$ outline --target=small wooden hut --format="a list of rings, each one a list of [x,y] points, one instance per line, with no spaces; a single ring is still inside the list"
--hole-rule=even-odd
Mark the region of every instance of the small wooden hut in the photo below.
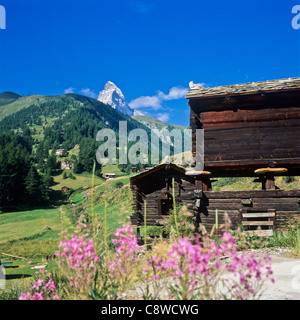
[[[105,179],[108,180],[113,180],[116,176],[116,174],[114,173],[105,173]]]
[[[170,215],[173,209],[172,184],[174,178],[174,184],[175,198],[177,203],[192,203],[195,186],[195,178],[185,175],[185,168],[176,165],[171,163],[172,164],[161,164],[138,174],[130,178],[130,184],[133,196],[133,206],[134,212],[131,218],[132,225],[143,226],[144,224],[144,207],[146,202],[146,210],[147,226],[159,226],[163,224],[168,216]]]
[[[65,193],[69,190],[69,187],[65,186],[64,185],[61,189],[62,192]]]

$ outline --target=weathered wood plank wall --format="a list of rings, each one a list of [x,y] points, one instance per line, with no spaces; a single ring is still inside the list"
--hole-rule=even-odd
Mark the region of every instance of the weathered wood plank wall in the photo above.
[[[286,167],[289,171],[287,175],[295,175],[300,174],[300,107],[299,92],[279,96],[275,93],[255,96],[249,101],[249,97],[231,97],[228,101],[225,97],[214,99],[190,99],[189,103],[191,108],[190,119],[190,126],[192,130],[192,152],[196,152],[196,144],[195,129],[204,129],[204,136],[205,168],[220,176],[254,176],[254,170],[270,163]]]

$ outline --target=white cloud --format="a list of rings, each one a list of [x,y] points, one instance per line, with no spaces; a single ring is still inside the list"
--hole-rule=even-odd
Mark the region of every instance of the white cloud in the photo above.
[[[129,103],[129,106],[134,109],[149,108],[151,108],[156,111],[162,108],[162,105],[163,101],[177,100],[185,97],[189,89],[180,87],[172,87],[169,91],[169,92],[170,93],[166,94],[160,90],[156,95],[152,96],[142,96],[133,100]]]
[[[169,93],[167,94],[162,93],[164,92],[159,92],[158,94],[161,98],[163,100],[167,100],[165,101],[171,100],[175,100],[179,99],[184,98],[189,90],[190,89],[179,87],[172,87],[169,91]]]
[[[75,88],[71,87],[68,88],[64,90],[64,94],[67,94],[74,93]]]
[[[193,81],[191,81],[194,85],[199,86],[201,86],[203,88],[207,86],[206,83],[193,83]]]
[[[156,116],[157,119],[161,121],[166,122],[168,121],[170,116],[169,113],[158,113]]]
[[[82,94],[95,99],[97,98],[97,94],[90,89],[88,88],[84,89],[83,89],[80,91]]]
[[[155,110],[157,110],[161,108],[161,101],[159,97],[157,96],[142,96],[133,100],[129,103],[129,106],[134,109],[145,108],[151,108]]]

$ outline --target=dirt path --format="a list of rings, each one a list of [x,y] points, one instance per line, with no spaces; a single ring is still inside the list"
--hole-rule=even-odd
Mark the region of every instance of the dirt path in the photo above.
[[[256,258],[260,259],[267,254],[272,258],[271,266],[275,282],[265,281],[262,293],[257,300],[300,300],[300,257],[296,258],[292,258],[288,256],[289,250],[286,248],[268,248],[255,250],[254,249]],[[142,299],[143,291],[141,288],[145,286],[139,286],[134,289],[126,293],[122,298],[129,299]],[[160,299],[168,299],[168,294],[163,289],[160,293]]]
[[[272,269],[274,273],[273,277],[275,280],[274,284],[270,283],[265,283],[264,291],[259,300],[300,300],[300,258],[289,258],[285,256],[275,255],[269,254],[272,259]]]

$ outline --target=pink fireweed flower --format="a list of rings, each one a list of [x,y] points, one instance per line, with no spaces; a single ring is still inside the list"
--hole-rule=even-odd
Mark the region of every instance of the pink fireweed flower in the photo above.
[[[50,278],[48,282],[44,287],[44,291],[45,290],[55,291],[56,289],[56,287],[52,279]]]
[[[39,290],[39,288],[43,285],[44,281],[44,279],[40,278],[40,279],[33,283],[33,288],[36,288],[34,289]]]
[[[70,239],[65,240],[60,242],[61,252],[56,252],[56,254],[61,256],[62,260],[58,262],[60,263],[65,271],[66,275],[70,278],[69,284],[71,284],[77,288],[81,286],[88,286],[93,280],[96,270],[96,266],[95,262],[100,260],[99,256],[96,255],[94,246],[94,242],[92,238],[87,239],[88,234],[82,236],[74,236]]]
[[[53,280],[52,279],[48,273],[45,277],[48,277],[48,282],[46,279],[42,278],[38,279],[37,281],[33,282],[32,291],[32,293],[28,292],[24,293],[22,293],[18,299],[21,300],[58,300],[59,296],[56,292],[56,287]]]
[[[193,244],[186,238],[180,239],[172,245],[172,250],[168,252],[167,258],[159,258],[155,256],[148,259],[148,266],[152,266],[155,271],[155,278],[158,276],[171,276],[176,280],[177,285],[172,289],[176,291],[177,297],[188,299],[202,292],[206,297],[209,291],[212,297],[217,297],[216,289],[218,281],[227,287],[227,298],[244,299],[255,295],[262,282],[266,279],[275,280],[270,277],[272,273],[270,265],[270,259],[268,256],[263,260],[256,260],[252,253],[247,256],[237,254],[237,247],[234,239],[230,233],[224,233],[221,244],[219,245],[211,241],[209,250],[204,250],[197,242]],[[226,272],[232,273],[234,277],[228,279],[220,276]],[[226,260],[221,259],[222,256],[226,256]],[[143,272],[148,272],[148,269]]]
[[[137,257],[137,253],[140,248],[137,244],[137,239],[135,235],[134,236],[134,231],[130,223],[126,224],[123,224],[122,228],[118,228],[114,234],[116,238],[112,240],[113,244],[118,245],[115,249],[116,253],[114,260],[107,263],[108,269],[111,274],[117,277],[119,277],[119,281],[122,283],[126,282],[129,279],[131,271],[132,271],[138,261]]]
[[[22,293],[18,299],[19,300],[31,300],[31,296],[30,292],[25,292],[27,293]]]
[[[30,300],[44,300],[43,297],[43,291],[39,293],[37,293],[37,292],[33,294]]]

